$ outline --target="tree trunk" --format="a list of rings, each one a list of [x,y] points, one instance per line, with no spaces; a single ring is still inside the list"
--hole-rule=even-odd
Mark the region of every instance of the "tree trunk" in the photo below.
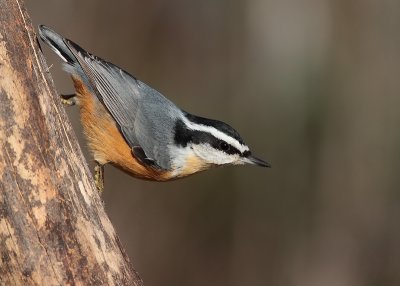
[[[41,52],[30,20],[20,0],[0,0],[0,176],[0,285],[142,285],[142,282],[132,267],[106,214],[86,163],[57,94]]]

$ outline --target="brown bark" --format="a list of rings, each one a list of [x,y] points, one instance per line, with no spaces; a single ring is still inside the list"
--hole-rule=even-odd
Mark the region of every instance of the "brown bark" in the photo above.
[[[36,37],[29,18],[23,5],[19,0],[0,0],[0,208],[0,285],[142,285],[141,280],[133,269],[104,210],[101,200],[94,186],[93,181],[63,108],[57,95],[47,67],[38,46]]]

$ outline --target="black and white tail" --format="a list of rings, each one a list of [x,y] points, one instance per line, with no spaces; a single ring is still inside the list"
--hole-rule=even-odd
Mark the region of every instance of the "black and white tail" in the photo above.
[[[65,40],[63,37],[47,27],[43,25],[39,25],[39,34],[41,39],[50,46],[53,51],[62,58],[65,62],[70,64],[73,65],[77,62],[76,58],[68,47],[65,42]]]

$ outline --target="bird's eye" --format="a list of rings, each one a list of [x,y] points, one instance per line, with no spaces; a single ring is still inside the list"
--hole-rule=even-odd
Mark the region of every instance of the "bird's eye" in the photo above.
[[[229,151],[230,147],[231,146],[227,143],[223,141],[221,141],[219,145],[220,149],[224,151]]]

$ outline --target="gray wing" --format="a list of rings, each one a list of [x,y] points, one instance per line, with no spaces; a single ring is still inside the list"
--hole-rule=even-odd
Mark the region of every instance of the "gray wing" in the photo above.
[[[125,139],[131,148],[139,146],[143,149],[147,157],[155,161],[157,165],[165,169],[170,169],[170,158],[168,149],[168,145],[173,142],[173,130],[176,117],[180,111],[175,105],[158,92],[132,76],[118,67],[97,57],[90,54],[71,41],[66,40],[67,45],[78,61],[97,97],[105,106],[117,123]]]

